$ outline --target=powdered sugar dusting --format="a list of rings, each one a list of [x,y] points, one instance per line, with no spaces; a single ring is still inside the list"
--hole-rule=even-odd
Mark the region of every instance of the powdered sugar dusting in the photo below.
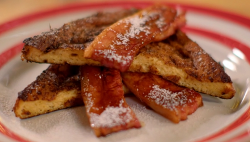
[[[131,55],[123,56],[116,53],[116,50],[107,49],[105,50],[96,50],[96,53],[99,55],[104,55],[102,56],[110,61],[115,61],[124,65],[125,65],[131,61],[132,60],[132,56]]]
[[[91,93],[85,93],[85,95],[87,98],[88,105],[87,103],[86,106],[86,111],[89,112],[91,107],[93,106],[92,95]]]
[[[100,115],[95,113],[90,113],[90,122],[92,127],[112,127],[122,125],[124,125],[132,120],[131,111],[131,109],[130,108],[126,108],[121,105],[125,102],[122,99],[118,107],[110,106],[105,109]]]
[[[153,100],[159,105],[164,106],[162,107],[167,108],[171,110],[176,110],[176,106],[183,105],[184,105],[189,101],[183,91],[179,92],[176,92],[176,93],[169,90],[160,88],[159,85],[154,85],[152,88],[152,89],[147,96],[149,98]]]
[[[139,39],[140,38],[144,36],[142,36],[140,36],[140,34],[144,34],[145,37],[146,36],[150,34],[151,34],[151,27],[148,25],[147,24],[148,21],[152,19],[152,17],[156,17],[154,16],[160,17],[155,22],[155,23],[160,30],[162,30],[162,27],[167,24],[164,22],[165,18],[160,15],[159,14],[154,12],[148,13],[145,11],[140,15],[138,15],[131,18],[124,20],[126,21],[120,21],[124,23],[125,23],[125,27],[129,27],[129,28],[125,33],[125,34],[118,33],[117,35],[117,39],[118,37],[119,41],[114,42],[118,45],[127,45],[131,38]],[[122,23],[117,23],[120,24]]]
[[[152,37],[154,33],[152,33],[152,27],[156,27],[159,29],[155,31],[162,31],[162,28],[166,25],[165,20],[165,19],[160,13],[156,12],[149,12],[143,11],[142,13],[118,22],[117,25],[120,26],[125,29],[125,31],[119,32],[118,32],[111,28],[107,30],[111,31],[110,32],[114,33],[116,37],[114,39],[110,39],[112,43],[106,46],[110,47],[105,49],[99,50],[95,50],[95,54],[96,56],[103,55],[103,58],[108,59],[109,61],[121,63],[123,65],[129,64],[131,62],[134,55],[130,55],[134,53],[133,52],[134,45],[138,44],[138,43],[143,45],[146,41],[145,37],[150,36],[148,37]],[[117,46],[121,47],[124,51],[127,51],[126,55],[123,55],[119,53],[121,52],[117,52],[117,50],[121,50],[116,48]],[[98,41],[98,45],[99,44],[104,47],[106,45],[102,45],[102,41]]]
[[[161,17],[155,22],[157,26],[160,30],[161,31],[163,31],[163,27],[167,25],[165,21],[165,18],[163,17]]]
[[[146,12],[143,12],[142,16],[138,15],[129,19],[128,19],[124,21],[129,28],[125,33],[126,34],[117,34],[118,39],[122,41],[120,42],[116,42],[119,46],[120,44],[127,45],[130,40],[130,38],[136,38],[136,39],[140,38],[139,36],[142,32],[146,35],[149,35],[150,33],[150,28],[146,23],[149,19],[149,17]]]

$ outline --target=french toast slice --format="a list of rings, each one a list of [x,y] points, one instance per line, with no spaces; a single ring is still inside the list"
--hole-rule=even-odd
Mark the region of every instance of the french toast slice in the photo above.
[[[149,72],[154,74],[159,75],[168,80],[178,85],[193,89],[199,92],[207,94],[225,99],[229,99],[234,96],[235,92],[231,79],[225,72],[223,67],[217,62],[208,54],[196,43],[189,39],[186,34],[178,30],[174,35],[161,42],[157,42],[147,45],[141,49],[139,53],[135,58],[129,69],[130,71],[137,72]]]
[[[23,90],[18,93],[18,97],[15,104],[13,110],[16,116],[22,119],[31,117],[61,109],[81,105],[83,105],[82,98],[81,96],[79,66],[61,65],[51,65],[39,75],[35,81],[30,84]]]
[[[82,100],[81,91],[81,87],[79,70],[79,66],[63,65],[52,64],[38,76],[35,81],[34,81],[21,91],[18,93],[18,97],[16,101],[15,105],[13,109],[16,116],[22,119],[31,117],[43,114],[62,109],[77,106],[84,105]],[[124,94],[130,94],[130,91],[124,84],[123,87]]]
[[[99,12],[91,16],[73,21],[65,24],[61,27],[57,29],[52,29],[39,35],[32,37],[28,38],[23,41],[25,45],[22,51],[22,59],[25,59],[29,61],[44,63],[64,64],[67,63],[73,65],[82,65],[86,63],[95,65],[99,65],[100,63],[95,61],[83,58],[83,50],[90,42],[94,40],[97,35],[98,35],[107,27],[121,19],[130,15],[138,11],[135,9],[125,9],[121,10],[112,12]]]
[[[157,75],[149,73],[140,73],[130,72],[122,73],[122,77],[123,81],[135,96],[137,96],[141,101],[145,103],[155,111],[175,123],[179,123],[182,120],[186,120],[188,116],[197,110],[197,108],[203,105],[202,99],[201,95],[194,90],[179,86]]]
[[[82,96],[85,106],[87,115],[89,119],[90,125],[95,133],[96,136],[105,136],[111,133],[132,128],[140,128],[141,124],[133,111],[128,105],[124,97],[123,85],[120,73],[119,71],[115,69],[105,68],[93,66],[81,66],[81,92]]]

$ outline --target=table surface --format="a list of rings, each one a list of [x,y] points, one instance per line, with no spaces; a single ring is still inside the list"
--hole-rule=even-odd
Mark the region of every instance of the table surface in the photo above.
[[[48,9],[52,9],[55,7],[66,5],[72,3],[85,3],[102,2],[115,1],[113,0],[0,0],[0,24],[2,24],[9,21],[19,17],[22,16],[44,10]],[[154,2],[165,2],[176,3],[192,5],[209,8],[216,9],[233,13],[246,17],[250,18],[250,0],[158,0],[154,0]],[[118,0],[121,1],[126,1],[124,0]],[[149,0],[143,0],[146,1],[151,1]]]

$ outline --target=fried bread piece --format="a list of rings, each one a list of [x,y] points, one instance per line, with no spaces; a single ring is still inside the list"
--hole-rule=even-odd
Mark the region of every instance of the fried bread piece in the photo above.
[[[145,103],[158,113],[175,123],[179,123],[182,120],[186,120],[188,115],[189,115],[196,111],[197,108],[203,105],[202,98],[200,94],[191,89],[186,88],[178,86],[171,82],[164,79],[159,76],[149,73],[142,73],[124,72],[122,76],[123,81],[127,86],[141,101]]]
[[[235,90],[232,84],[231,78],[225,73],[224,68],[211,57],[196,43],[192,41],[181,31],[177,31],[177,33],[169,38],[162,42],[154,43],[147,45],[141,49],[139,53],[135,58],[129,69],[130,71],[137,72],[150,72],[154,74],[159,75],[166,79],[171,81],[178,85],[187,87],[188,88],[192,88],[197,91],[203,93],[222,98],[227,99],[231,98],[235,95]]]
[[[134,59],[132,63],[129,68],[129,71],[136,72],[150,72],[154,74],[159,75],[179,85],[194,89],[199,92],[226,99],[232,98],[235,93],[230,77],[226,74],[222,66],[211,58],[201,47],[194,42],[189,39],[183,32],[177,31],[174,35],[164,41],[152,43],[148,45],[141,49]],[[79,51],[78,49],[74,48],[69,48],[76,45],[72,45],[66,46],[63,50],[59,49],[54,49],[47,53],[46,54],[37,48],[29,46],[28,45],[30,53],[25,56],[27,61],[43,62],[44,60],[49,61],[53,63],[50,59],[56,57],[55,62],[63,64],[65,60],[66,62],[75,65],[75,60],[79,61],[76,64],[100,65],[100,63],[92,60],[83,60],[79,57],[84,54],[84,50]],[[73,53],[77,56],[74,56],[75,59],[69,58],[72,54]],[[82,44],[77,46],[83,46]]]
[[[100,33],[107,27],[114,23],[120,19],[128,16],[136,12],[136,9],[127,9],[113,12],[100,12],[96,14],[89,17],[70,22],[65,24],[61,27],[57,29],[52,29],[49,31],[33,37],[28,38],[23,41],[25,45],[22,51],[22,59],[25,59],[29,61],[46,63],[63,64],[67,63],[73,65],[81,65],[86,63],[96,65],[100,63],[95,61],[86,59],[83,58],[83,50],[89,42],[93,41],[96,36]]]
[[[37,79],[30,84],[23,90],[18,93],[18,97],[15,104],[14,109],[13,109],[16,116],[22,119],[31,117],[58,110],[75,106],[84,105],[82,99],[80,91],[80,81],[79,66],[61,65],[52,64],[44,71],[37,77]],[[127,87],[123,85],[124,94],[128,94],[131,93]]]
[[[81,84],[81,92],[86,109],[87,115],[89,119],[90,125],[94,131],[97,136],[105,136],[110,133],[132,128],[140,128],[141,125],[135,114],[128,105],[125,100],[124,96],[124,92],[122,88],[123,85],[119,71],[114,69],[104,68],[93,66],[81,66],[81,77],[82,75]]]
[[[74,106],[83,105],[82,98],[80,92],[79,67],[75,66],[65,65],[51,65],[38,76],[36,80],[29,85],[22,91],[18,93],[18,97],[16,101],[15,105],[13,109],[16,116],[20,118],[27,118],[31,117],[50,112],[61,109]]]
[[[175,9],[164,5],[153,5],[138,12],[132,15],[122,19],[103,30],[86,49],[84,53],[84,58],[92,59],[101,62],[102,65],[106,67],[115,68],[121,71],[126,71],[129,67],[134,57],[138,52],[140,48],[152,42],[160,41],[174,34],[176,30],[185,24],[186,20],[184,14],[178,15]]]
[[[226,74],[220,64],[215,61],[198,45],[189,39],[185,34],[178,30],[177,33],[166,40],[161,42],[152,43],[141,49],[132,62],[132,63],[127,71],[140,72],[150,72],[161,76],[179,85],[194,89],[199,92],[222,98],[228,99],[233,97],[235,93],[230,77]],[[100,62],[89,59],[82,58],[84,54],[85,49],[102,30],[120,19],[132,14],[135,13],[135,10],[125,10],[120,12],[106,14],[102,13],[70,23],[66,24],[61,28],[57,30],[53,30],[44,34],[40,35],[24,40],[25,45],[22,51],[22,59],[25,60],[34,62],[63,64],[67,63],[73,65],[96,65],[101,66]]]

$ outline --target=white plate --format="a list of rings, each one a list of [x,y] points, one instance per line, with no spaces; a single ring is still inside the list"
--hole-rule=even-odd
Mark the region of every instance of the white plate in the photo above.
[[[49,30],[49,25],[54,28],[62,26],[63,23],[90,15],[98,10],[112,10],[127,7],[144,7],[150,5],[150,2],[113,2],[111,3],[75,4],[25,16],[7,23],[0,25],[0,44],[1,42],[0,54],[0,141],[42,141],[40,142],[57,141],[66,142],[71,141],[106,142],[135,142],[142,141],[146,142],[157,141],[171,141],[183,142],[190,141],[194,142],[205,141],[247,141],[249,138],[250,122],[249,91],[250,68],[249,64],[250,58],[250,20],[236,15],[214,10],[184,5],[174,4],[169,4],[179,8],[187,10],[187,25],[183,30],[216,60],[225,66],[225,70],[231,77],[237,90],[236,97],[230,100],[224,100],[203,95],[204,102],[204,106],[200,108],[185,121],[175,124],[143,106],[138,99],[131,97],[125,98],[144,125],[141,129],[133,129],[112,134],[106,137],[96,138],[94,134],[89,126],[84,107],[78,107],[66,109],[35,117],[29,119],[21,120],[15,117],[12,108],[15,102],[18,92],[34,80],[48,65],[44,64],[27,63],[20,60],[20,53],[23,39],[40,33],[40,32]],[[244,103],[236,110],[231,109],[232,105],[236,103],[241,93],[246,93],[247,95]]]

